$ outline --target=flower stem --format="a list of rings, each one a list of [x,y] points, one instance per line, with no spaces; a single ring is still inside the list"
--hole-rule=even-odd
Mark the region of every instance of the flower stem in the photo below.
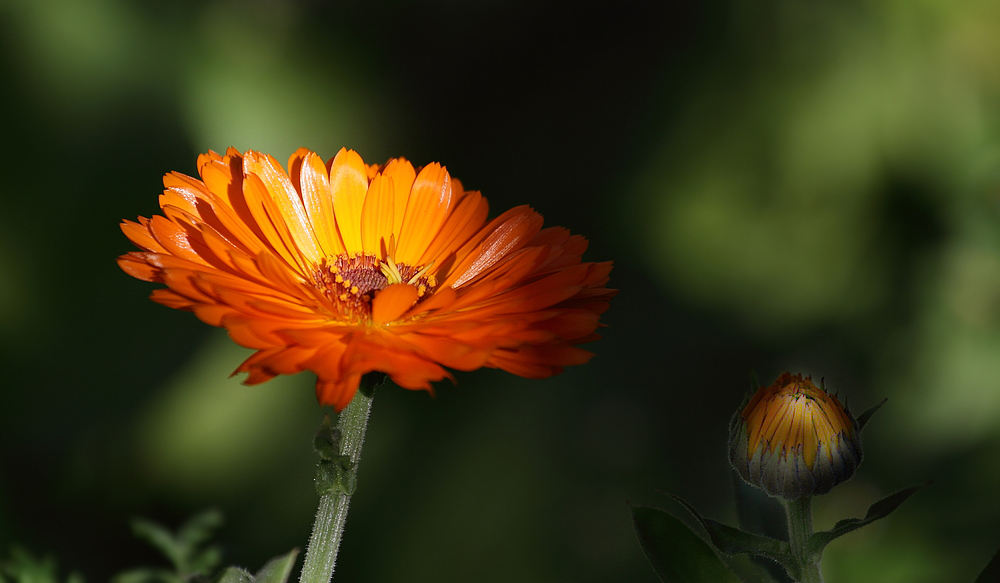
[[[813,532],[811,508],[811,497],[806,496],[793,501],[783,500],[787,518],[789,541],[792,553],[800,564],[800,577],[796,580],[800,583],[824,583],[820,567],[819,557],[810,557],[807,550],[807,543]]]
[[[327,583],[331,581],[351,497],[356,483],[357,469],[370,411],[375,386],[385,377],[380,373],[371,373],[362,377],[358,391],[347,407],[339,414],[336,428],[331,430],[328,417],[324,422],[316,439],[316,449],[322,458],[317,467],[316,485],[321,497],[300,578],[300,583]]]

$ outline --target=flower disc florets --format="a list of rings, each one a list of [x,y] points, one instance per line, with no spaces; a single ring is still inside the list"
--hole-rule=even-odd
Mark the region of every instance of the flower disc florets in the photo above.
[[[761,387],[734,416],[730,436],[730,458],[733,466],[745,481],[764,490],[770,495],[792,500],[825,493],[853,475],[863,456],[858,423],[837,397],[814,385],[810,378],[785,372],[769,387]]]

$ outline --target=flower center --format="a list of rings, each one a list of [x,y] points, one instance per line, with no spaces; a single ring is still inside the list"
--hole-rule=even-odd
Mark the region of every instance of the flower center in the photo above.
[[[313,275],[314,282],[317,288],[331,303],[337,315],[350,322],[368,321],[371,316],[372,302],[379,292],[392,284],[402,283],[416,286],[418,294],[418,302],[427,297],[428,291],[437,285],[436,277],[428,274],[431,264],[424,266],[412,266],[394,262],[391,257],[381,261],[375,254],[360,253],[352,255],[341,254],[329,261],[325,258],[316,266]]]

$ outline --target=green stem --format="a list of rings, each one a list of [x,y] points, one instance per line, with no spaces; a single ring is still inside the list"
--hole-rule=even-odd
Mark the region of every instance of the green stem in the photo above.
[[[348,406],[339,414],[336,429],[327,435],[332,439],[328,444],[338,455],[332,456],[319,451],[322,458],[317,469],[317,487],[322,492],[299,583],[329,583],[332,578],[338,551],[357,474],[357,469],[370,411],[375,386],[385,377],[381,374],[368,374],[362,378],[357,393]],[[326,421],[324,427],[329,430]]]
[[[811,497],[803,497],[792,501],[784,500],[788,529],[789,541],[792,553],[799,563],[801,573],[798,583],[823,583],[819,557],[810,557],[807,551],[807,543],[813,532],[811,506]]]

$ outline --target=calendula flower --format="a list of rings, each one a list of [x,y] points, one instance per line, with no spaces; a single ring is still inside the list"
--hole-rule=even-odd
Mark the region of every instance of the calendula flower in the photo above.
[[[860,429],[856,420],[835,396],[816,386],[810,378],[785,372],[770,386],[760,388],[734,417],[730,437],[730,458],[733,466],[744,480],[765,490],[769,495],[791,500],[824,493],[852,476],[862,459]]]
[[[402,388],[431,390],[431,382],[452,377],[445,367],[461,371],[493,366],[532,379],[560,373],[565,366],[584,363],[593,355],[576,345],[599,338],[594,332],[614,290],[605,289],[612,263],[581,263],[587,240],[560,227],[542,229],[542,217],[527,206],[516,207],[487,222],[488,204],[480,192],[468,191],[439,164],[432,163],[417,171],[406,159],[394,159],[381,166],[367,166],[356,152],[343,149],[326,164],[317,154],[302,148],[290,157],[287,173],[271,155],[229,149],[224,157],[210,151],[197,159],[201,181],[175,172],[165,175],[160,215],[121,223],[124,234],[143,250],[122,255],[117,262],[130,276],[168,286],[154,291],[151,299],[167,306],[191,311],[209,325],[224,327],[236,343],[257,351],[238,367],[247,384],[257,384],[280,374],[314,371],[318,401],[343,409],[351,400],[364,373],[384,371]]]

